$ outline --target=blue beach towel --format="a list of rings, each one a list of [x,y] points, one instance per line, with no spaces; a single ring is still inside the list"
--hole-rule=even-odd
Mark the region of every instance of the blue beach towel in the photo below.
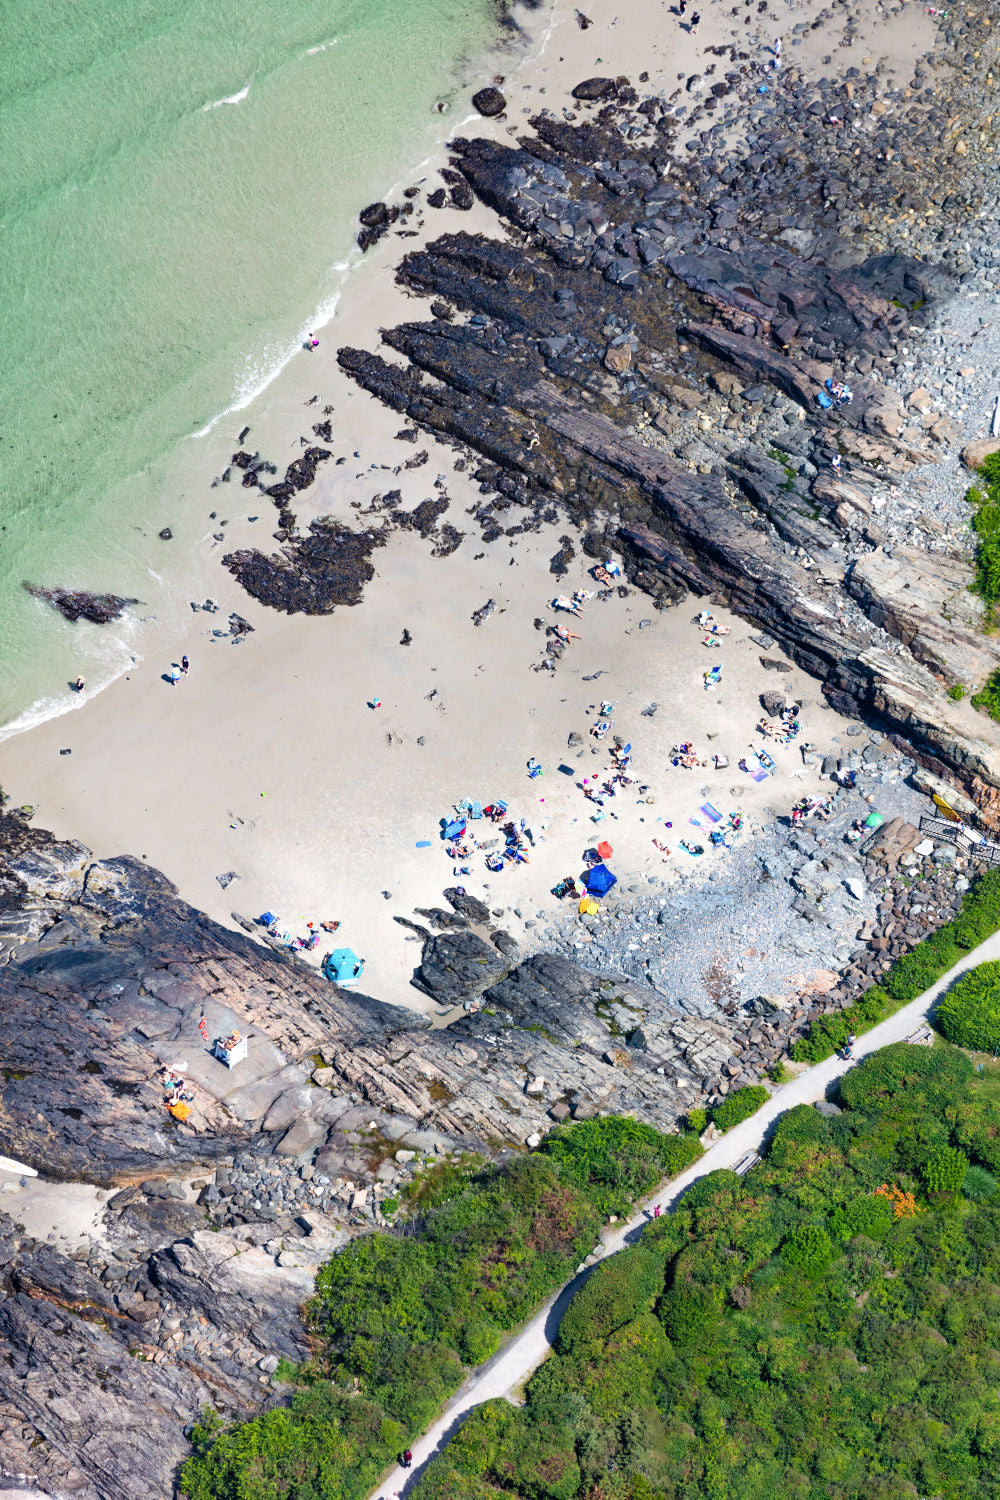
[[[712,804],[707,803],[700,806],[700,811],[708,817],[713,822],[721,822],[722,815],[716,810]]]

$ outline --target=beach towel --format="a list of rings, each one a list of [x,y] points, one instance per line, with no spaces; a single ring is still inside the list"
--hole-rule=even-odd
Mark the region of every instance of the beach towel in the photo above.
[[[716,810],[712,804],[707,803],[700,806],[700,811],[708,817],[713,822],[717,822],[721,821],[722,815]]]
[[[421,840],[416,842],[416,848],[427,848],[432,847],[432,842],[429,840]]]
[[[471,802],[469,815],[471,820],[480,820],[483,816],[483,810],[481,802]]]
[[[762,770],[755,772],[750,772],[752,778],[757,784],[767,779],[768,779],[768,773]]]

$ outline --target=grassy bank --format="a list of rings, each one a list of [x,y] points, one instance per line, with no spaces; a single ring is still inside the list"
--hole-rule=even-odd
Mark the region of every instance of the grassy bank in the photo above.
[[[898,1500],[918,1494],[951,1499],[1000,1496],[1000,1398],[996,1378],[1000,1352],[1000,1106],[974,1085],[967,1054],[945,1043],[929,1051],[896,1043],[858,1065],[843,1079],[840,1115],[830,1120],[801,1105],[782,1116],[765,1160],[742,1180],[727,1170],[710,1173],[689,1188],[676,1212],[647,1226],[640,1243],[603,1262],[572,1301],[559,1330],[555,1353],[530,1380],[523,1407],[496,1400],[477,1409],[415,1487],[411,1500],[595,1500],[734,1500],[763,1495],[778,1500]]]
[[[976,879],[965,894],[960,913],[895,961],[880,984],[871,986],[852,1006],[812,1021],[808,1034],[792,1045],[793,1060],[811,1063],[819,1062],[844,1046],[850,1033],[862,1034],[926,991],[969,952],[1000,928],[1000,871],[991,869]]]
[[[193,1434],[194,1455],[183,1468],[182,1489],[193,1500],[362,1500],[403,1449],[428,1426],[471,1368],[482,1363],[569,1278],[593,1247],[605,1218],[621,1212],[659,1181],[682,1170],[702,1153],[696,1136],[663,1134],[630,1118],[610,1117],[559,1128],[533,1153],[497,1167],[443,1164],[421,1175],[403,1208],[398,1228],[357,1238],[320,1271],[307,1316],[315,1338],[315,1357],[299,1371],[288,1403],[231,1428],[208,1412]]]

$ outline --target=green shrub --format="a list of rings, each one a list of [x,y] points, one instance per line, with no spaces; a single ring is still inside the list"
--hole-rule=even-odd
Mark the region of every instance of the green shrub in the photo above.
[[[585,1346],[596,1344],[649,1308],[653,1300],[663,1291],[664,1269],[661,1256],[640,1244],[626,1249],[600,1263],[573,1298],[559,1326],[555,1347],[561,1353],[585,1352]]]
[[[934,1152],[923,1165],[922,1174],[928,1190],[933,1193],[954,1193],[961,1190],[969,1165],[969,1159],[960,1148],[945,1148]]]
[[[706,1109],[699,1107],[695,1107],[688,1112],[687,1119],[687,1125],[689,1130],[694,1133],[700,1135],[707,1128],[708,1116]]]
[[[985,712],[995,721],[1000,722],[1000,668],[992,673],[982,688],[970,698],[972,706]],[[990,561],[995,567],[998,581],[1000,581],[1000,545],[993,543],[998,555]]]
[[[622,1214],[631,1203],[663,1178],[677,1173],[703,1154],[699,1141],[692,1135],[668,1135],[626,1116],[608,1116],[557,1128],[544,1141],[539,1151],[557,1163],[561,1181],[584,1192],[603,1215]]]
[[[337,1497],[341,1500],[360,1500],[378,1481],[405,1437],[398,1424],[387,1422],[380,1407],[361,1398],[352,1397],[324,1383],[307,1387],[295,1393],[289,1406],[278,1407],[228,1430],[212,1412],[206,1412],[191,1434],[193,1454],[182,1469],[182,1490],[189,1500],[277,1500],[277,1496],[308,1500]]]
[[[883,1048],[865,1059],[844,1075],[840,1082],[840,1097],[851,1109],[879,1111],[904,1109],[918,1113],[929,1105],[938,1108],[945,1104],[949,1105],[964,1095],[973,1072],[971,1061],[957,1049],[924,1049],[900,1041]]]
[[[954,683],[948,690],[947,696],[954,701],[961,701],[965,696],[965,689],[963,685],[959,683]]]
[[[843,1048],[849,1035],[863,1033],[883,1018],[891,1003],[890,998],[881,986],[873,985],[852,1005],[840,1011],[819,1017],[811,1022],[808,1034],[793,1045],[792,1055],[795,1061],[819,1062]]]
[[[712,1110],[712,1120],[719,1132],[725,1132],[755,1113],[770,1097],[768,1089],[762,1085],[748,1085],[733,1092]]]
[[[774,1142],[813,1143],[829,1139],[830,1129],[828,1120],[811,1105],[802,1104],[795,1106],[779,1116],[774,1136]]]
[[[1000,467],[994,461],[998,455],[990,455],[985,460],[979,471],[984,483],[984,488],[971,487],[966,495],[966,500],[973,508],[972,528],[976,538],[974,590],[991,609],[1000,599]]]
[[[904,1003],[916,998],[932,986],[944,972],[963,956],[954,941],[953,923],[945,925],[930,937],[896,960],[883,980],[883,986],[892,999]]]
[[[779,1059],[768,1071],[768,1075],[771,1081],[776,1084],[780,1084],[784,1082],[791,1076],[783,1060]]]
[[[815,1275],[825,1270],[829,1264],[833,1253],[832,1242],[826,1229],[814,1224],[806,1223],[793,1230],[782,1246],[781,1257],[787,1265],[796,1267]]]
[[[962,977],[940,1001],[934,1018],[936,1026],[947,1039],[969,1050],[990,1052],[1000,1049],[1000,962],[993,961],[980,965]]]
[[[961,948],[972,949],[1000,928],[1000,869],[990,869],[977,879],[963,899],[962,910],[953,923],[955,940]]]
[[[455,1159],[447,1159],[434,1163],[413,1177],[402,1190],[402,1196],[407,1206],[414,1210],[426,1211],[435,1205],[458,1195],[483,1172],[484,1158],[478,1153],[467,1153]]]
[[[683,1274],[677,1277],[661,1299],[659,1311],[660,1318],[670,1339],[680,1346],[687,1346],[702,1340],[721,1312],[724,1294],[721,1286],[707,1280],[698,1280]]]
[[[961,1190],[964,1196],[974,1201],[985,1201],[991,1199],[997,1192],[998,1183],[995,1177],[983,1167],[976,1165],[970,1165],[965,1175]]]
[[[862,1234],[872,1239],[882,1239],[891,1229],[893,1222],[893,1211],[885,1196],[870,1194],[855,1199],[846,1205],[835,1210],[831,1220],[831,1226],[834,1236],[841,1241],[846,1241]]]

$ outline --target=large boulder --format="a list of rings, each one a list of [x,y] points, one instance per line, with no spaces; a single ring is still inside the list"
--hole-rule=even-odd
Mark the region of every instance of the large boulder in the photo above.
[[[970,442],[962,449],[961,456],[963,462],[970,470],[977,470],[988,456],[1000,451],[1000,437],[989,437]]]
[[[476,998],[506,975],[511,963],[491,944],[469,930],[448,931],[425,941],[421,963],[415,979],[417,986],[441,1004],[451,1006]]]
[[[472,98],[473,105],[480,114],[486,117],[499,116],[506,108],[507,100],[497,87],[489,86],[478,91]]]
[[[615,80],[610,78],[595,76],[582,81],[573,88],[572,93],[573,98],[582,102],[593,102],[613,98],[617,94],[618,88]]]

